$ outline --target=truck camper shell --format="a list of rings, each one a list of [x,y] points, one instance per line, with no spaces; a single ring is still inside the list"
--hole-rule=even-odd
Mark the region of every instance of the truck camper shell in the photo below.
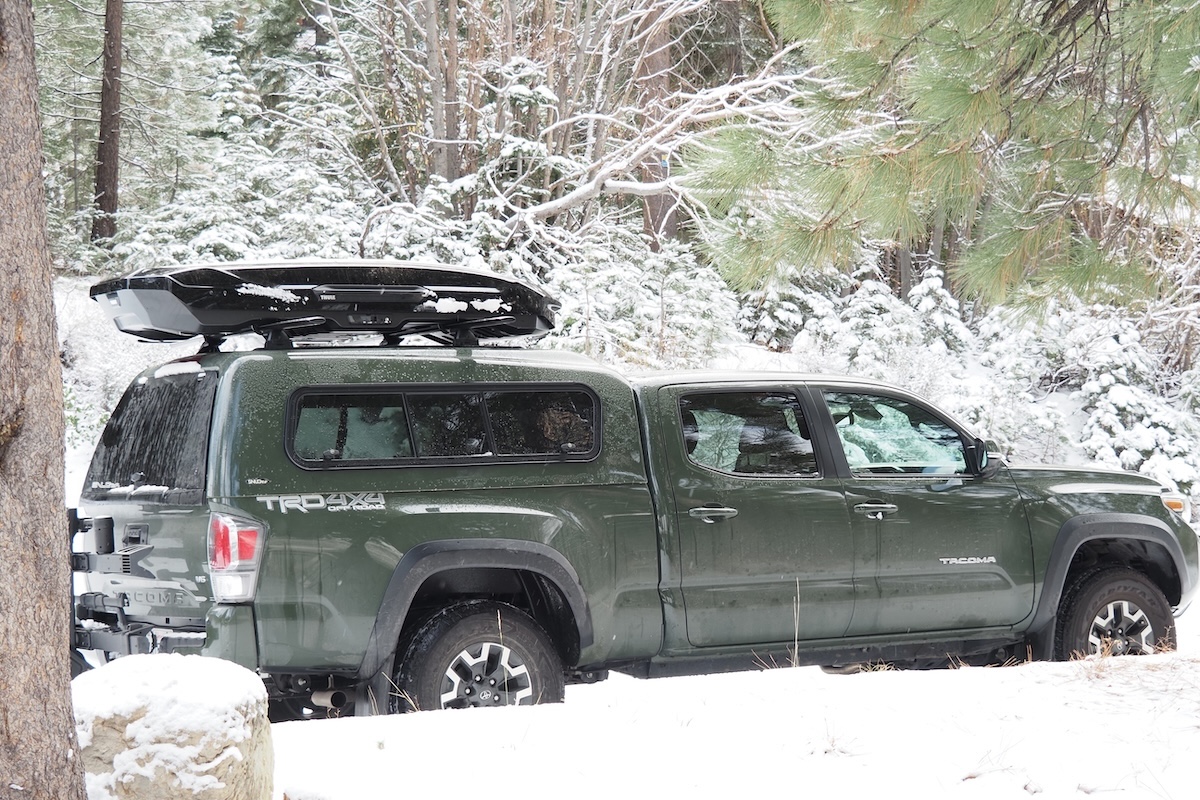
[[[215,350],[226,337],[246,333],[263,334],[268,347],[289,347],[293,338],[327,334],[371,333],[381,335],[385,344],[397,344],[405,337],[418,335],[445,345],[472,345],[484,340],[542,336],[553,329],[557,302],[544,293],[520,281],[486,271],[398,261],[337,260],[308,260],[258,263],[230,262],[145,269],[94,284],[91,293],[120,331],[151,341],[177,341],[203,335],[206,349]]]

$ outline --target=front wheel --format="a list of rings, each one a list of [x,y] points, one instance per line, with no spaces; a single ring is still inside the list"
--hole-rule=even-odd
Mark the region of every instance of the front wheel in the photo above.
[[[1065,660],[1078,655],[1109,654],[1113,655],[1144,654],[1176,648],[1176,634],[1169,604],[1161,590],[1144,575],[1131,569],[1116,567],[1101,570],[1083,576],[1064,594],[1059,611],[1055,641],[1055,659]]]
[[[562,661],[545,631],[525,613],[510,605],[488,601],[472,601],[449,606],[428,619],[400,644],[389,705],[389,712],[451,708],[489,707],[561,702],[565,691]]]

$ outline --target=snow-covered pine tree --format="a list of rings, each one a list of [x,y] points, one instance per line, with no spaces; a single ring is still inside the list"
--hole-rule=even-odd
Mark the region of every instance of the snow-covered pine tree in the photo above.
[[[1200,155],[1194,123],[1200,119],[1200,8],[1188,5],[1087,0],[1002,0],[983,4],[945,0],[768,0],[766,6],[780,33],[799,45],[811,69],[807,92],[797,99],[807,111],[791,128],[771,128],[758,117],[719,131],[691,156],[693,183],[730,206],[755,196],[755,227],[717,229],[711,250],[728,275],[743,286],[760,284],[777,269],[806,268],[833,260],[849,266],[862,237],[890,241],[949,265],[957,286],[997,302],[1022,283],[1049,297],[1069,288],[1081,295],[1111,297],[1145,294],[1156,229],[1192,219],[1198,202],[1190,181]]]

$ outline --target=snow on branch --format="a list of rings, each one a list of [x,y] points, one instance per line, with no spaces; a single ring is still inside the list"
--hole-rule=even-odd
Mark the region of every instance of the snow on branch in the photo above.
[[[771,60],[759,74],[736,82],[691,93],[678,93],[671,98],[675,103],[664,111],[660,120],[633,138],[617,146],[589,168],[589,178],[561,196],[520,211],[508,223],[515,230],[532,219],[545,219],[565,212],[606,193],[651,196],[665,194],[686,195],[689,189],[681,180],[672,177],[648,182],[634,179],[638,169],[649,160],[663,158],[682,146],[696,141],[700,131],[716,123],[737,120],[776,136],[786,136],[793,139],[808,136],[811,141],[799,147],[800,151],[820,150],[847,136],[845,132],[823,135],[818,130],[815,117],[806,107],[806,101],[827,85],[814,68],[800,72],[776,72],[777,65],[789,51],[784,51]],[[855,137],[868,136],[878,129],[895,123],[894,119],[881,114],[854,130]],[[589,121],[597,115],[579,115],[556,123],[553,128]]]

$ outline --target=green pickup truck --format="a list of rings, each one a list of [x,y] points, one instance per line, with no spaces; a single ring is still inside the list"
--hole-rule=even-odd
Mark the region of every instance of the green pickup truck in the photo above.
[[[1146,653],[1175,644],[1174,618],[1194,596],[1200,567],[1185,498],[1140,475],[1110,471],[1006,465],[958,422],[906,391],[853,378],[779,373],[679,372],[629,378],[573,353],[483,344],[549,330],[555,306],[529,286],[468,271],[400,264],[309,262],[285,265],[226,265],[135,273],[92,289],[121,328],[148,340],[205,336],[203,353],[147,371],[130,386],[100,439],[71,528],[75,544],[77,649],[113,656],[152,651],[198,652],[235,661],[262,674],[279,718],[330,708],[363,713],[561,701],[565,683],[599,680],[611,669],[643,677],[713,672],[787,663],[846,669],[874,661],[913,666],[1068,658],[1077,653]],[[264,337],[259,350],[222,352],[223,337],[249,330]],[[330,343],[348,332],[372,334],[368,346]]]

